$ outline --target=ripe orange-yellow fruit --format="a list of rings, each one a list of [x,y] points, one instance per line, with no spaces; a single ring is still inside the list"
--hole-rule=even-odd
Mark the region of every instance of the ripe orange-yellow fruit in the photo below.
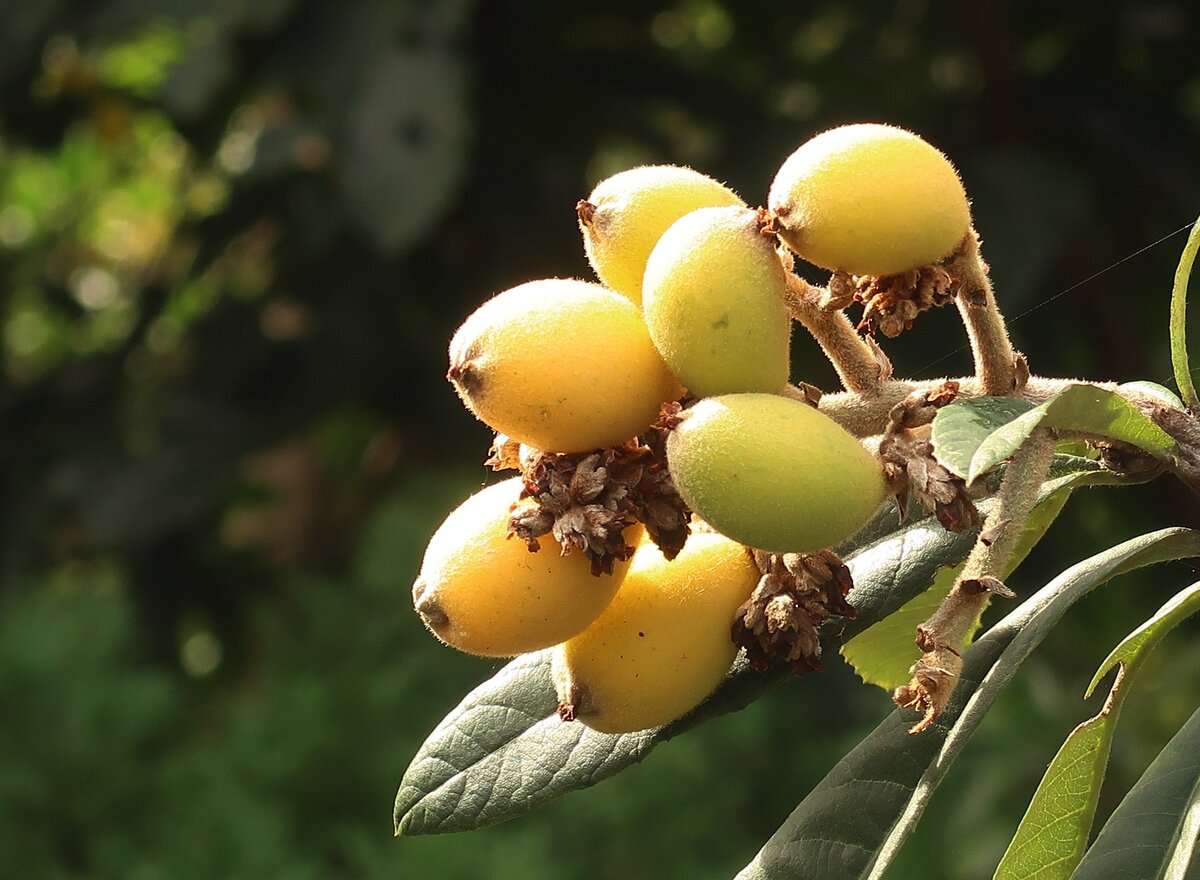
[[[781,390],[788,380],[791,320],[785,303],[786,277],[772,239],[762,235],[760,213],[748,208],[718,207],[695,210],[675,222],[660,238],[648,260],[643,283],[643,315],[654,342],[670,369],[693,394],[705,396],[754,391],[773,393]]]
[[[477,309],[456,332],[450,344],[450,379],[467,407],[494,430],[543,451],[573,453],[618,445],[643,431],[655,421],[663,402],[679,397],[680,387],[653,345],[639,311],[628,299],[593,283],[576,280],[550,279],[526,282],[494,296]]]
[[[522,480],[518,477],[488,487],[473,495],[449,515],[430,540],[413,592],[414,606],[428,628],[445,643],[467,653],[489,656],[510,656],[552,646],[580,632],[603,611],[617,591],[629,562],[615,562],[613,575],[592,576],[588,559],[581,552],[562,556],[556,543],[547,539],[539,551],[532,553],[521,539],[508,537],[508,515],[521,494]]]
[[[970,222],[968,200],[956,170],[940,151],[913,133],[889,125],[857,123],[829,130],[804,143],[782,164],[771,186],[767,203],[776,217],[779,236],[797,255],[821,267],[861,275],[881,276],[900,273],[934,263],[950,254],[966,235]]]
[[[604,284],[639,304],[642,298],[642,279],[647,259],[659,238],[677,219],[698,208],[712,206],[745,205],[738,196],[722,184],[690,168],[675,166],[642,166],[618,173],[600,182],[588,198],[577,206],[580,227],[588,260]]]
[[[590,626],[555,649],[553,669],[556,688],[565,717],[572,717],[597,730],[609,733],[628,732],[663,725],[689,712],[717,688],[737,653],[729,635],[736,610],[751,595],[760,575],[744,547],[717,533],[694,533],[676,558],[669,563],[653,543],[646,541],[639,546],[616,598]]]
[[[879,463],[856,438],[814,407],[782,396],[763,394],[733,394],[701,400],[683,413],[681,422],[669,435],[667,445],[669,469],[679,493],[693,511],[719,531],[745,545],[770,552],[811,552],[832,546],[854,534],[873,516],[885,498],[886,488]]]

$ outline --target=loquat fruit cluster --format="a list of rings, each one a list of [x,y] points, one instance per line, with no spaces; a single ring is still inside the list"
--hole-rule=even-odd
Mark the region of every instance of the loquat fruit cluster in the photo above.
[[[816,337],[842,376],[848,392],[864,393],[888,373],[886,359],[857,335],[829,294],[821,303],[792,270],[795,256],[832,271],[857,294],[867,291],[881,327],[909,323],[924,291],[937,288],[940,267],[970,240],[969,208],[958,174],[943,155],[916,135],[887,125],[849,125],[813,137],[786,159],[771,185],[766,208],[751,208],[730,188],[690,168],[657,165],[631,169],[604,179],[576,209],[586,255],[599,281],[536,279],[496,294],[466,319],[451,340],[448,377],[466,407],[498,434],[488,464],[521,474],[481,490],[451,513],[430,541],[413,593],[416,611],[445,644],[476,655],[507,656],[552,647],[561,717],[612,733],[665,725],[687,713],[716,689],[742,646],[759,667],[779,658],[802,670],[816,667],[820,649],[815,628],[833,614],[850,614],[848,570],[830,549],[859,532],[903,481],[904,468],[817,407],[819,393],[810,386],[789,384],[792,323],[798,321]]]

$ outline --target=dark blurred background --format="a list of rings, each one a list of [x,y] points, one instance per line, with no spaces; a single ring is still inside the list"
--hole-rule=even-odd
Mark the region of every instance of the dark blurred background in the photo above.
[[[524,819],[469,836],[392,840],[390,804],[402,771],[425,735],[466,690],[498,666],[438,647],[410,611],[409,589],[426,538],[448,510],[483,481],[488,432],[462,410],[444,379],[446,342],[458,322],[489,294],[534,277],[587,275],[572,207],[605,174],[647,161],[693,164],[760,204],[779,163],[812,133],[848,121],[887,121],[918,131],[960,167],[1015,340],[1037,373],[1170,382],[1166,335],[1169,289],[1184,235],[1136,253],[1194,219],[1200,205],[1200,71],[1196,7],[1186,2],[720,2],[560,4],[458,0],[0,0],[0,843],[0,874],[24,878],[726,878],[747,861],[809,787],[890,708],[833,656],[826,670],[660,749],[645,765]],[[988,877],[1045,765],[1069,729],[1092,712],[1079,696],[1106,651],[1196,572],[1180,563],[1114,585],[1081,605],[1022,671],[936,799],[896,876]],[[1165,479],[1143,488],[1081,492],[1012,584],[1026,595],[1067,564],[1152,527],[1200,524],[1196,499]],[[1105,811],[1200,700],[1200,651],[1192,632],[1169,639],[1132,697],[1116,742]],[[969,372],[956,315],[944,309],[888,348],[902,376]],[[796,336],[794,376],[832,390],[834,377],[815,346]]]

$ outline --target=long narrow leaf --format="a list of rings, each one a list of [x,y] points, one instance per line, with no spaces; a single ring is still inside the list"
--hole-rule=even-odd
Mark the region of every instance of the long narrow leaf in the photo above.
[[[1033,876],[1041,880],[1065,880],[1078,864],[1085,850],[1107,764],[1112,739],[1122,705],[1145,659],[1173,627],[1200,608],[1200,582],[1179,593],[1114,649],[1099,668],[1085,694],[1085,700],[1115,666],[1119,671],[1100,713],[1077,727],[1068,737],[1046,771],[1015,834],[996,871],[995,880],[1024,880]]]
[[[907,734],[916,717],[911,710],[896,710],[834,767],[799,806],[740,875],[740,880],[777,880],[800,876],[812,880],[881,877],[919,818],[932,793],[1000,692],[1026,657],[1074,602],[1101,583],[1137,567],[1200,554],[1200,534],[1184,529],[1167,529],[1132,539],[1073,566],[1016,609],[972,646],[966,654],[960,683],[939,721],[922,734]]]
[[[1071,880],[1120,880],[1126,878],[1177,880],[1195,876],[1199,869],[1196,850],[1197,838],[1200,833],[1200,710],[1196,711],[1158,756],[1110,817],[1074,873]]]
[[[1186,334],[1186,311],[1189,282],[1195,259],[1200,248],[1200,218],[1198,218],[1189,235],[1176,270],[1171,301],[1169,326],[1171,357],[1175,377],[1186,406],[1193,412],[1200,410],[1200,404],[1190,371]]]

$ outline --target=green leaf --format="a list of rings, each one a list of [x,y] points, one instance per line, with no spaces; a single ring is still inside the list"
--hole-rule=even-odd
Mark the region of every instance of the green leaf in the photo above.
[[[1115,667],[1119,670],[1101,712],[1076,728],[1068,737],[1047,770],[995,874],[996,880],[1019,880],[1035,876],[1042,880],[1066,880],[1084,855],[1108,759],[1113,733],[1125,698],[1145,658],[1173,627],[1200,608],[1200,582],[1178,594],[1119,644],[1099,668],[1084,697],[1089,698],[1103,677]]]
[[[1071,877],[1075,880],[1115,880],[1119,878],[1167,878],[1175,880],[1196,876],[1200,863],[1195,850],[1200,831],[1200,713],[1198,709],[1162,751],[1113,813]]]
[[[804,877],[809,880],[881,877],[921,814],[930,796],[1017,668],[1073,603],[1099,584],[1137,567],[1200,554],[1200,534],[1184,529],[1167,529],[1134,538],[1071,567],[1002,620],[966,652],[961,680],[942,716],[924,733],[912,736],[907,732],[918,716],[910,710],[896,710],[832,769],[791,815],[740,875],[740,880],[777,880],[788,877]]]
[[[961,398],[939,410],[932,424],[930,438],[937,460],[955,475],[965,479],[970,472],[972,459],[982,442],[997,429],[1032,409],[1035,405],[1023,399],[1007,397]]]
[[[397,833],[409,835],[468,830],[512,818],[573,790],[589,786],[642,759],[656,745],[711,718],[740,709],[787,675],[785,669],[762,674],[751,672],[741,658],[717,693],[690,715],[664,728],[620,736],[599,734],[579,724],[560,722],[549,672],[548,651],[517,658],[467,696],[428,737],[404,775],[394,806]],[[937,568],[963,560],[973,544],[973,535],[947,533],[933,517],[927,517],[908,524],[846,556],[856,584],[850,598],[858,613],[854,621],[835,621],[839,630],[853,635],[895,610],[931,582]]]
[[[1013,454],[1038,427],[1053,428],[1109,438],[1131,444],[1159,458],[1167,458],[1175,446],[1173,439],[1146,415],[1117,393],[1093,385],[1081,384],[1067,387],[1043,403],[988,431],[987,427],[1002,416],[1002,411],[994,406],[992,398],[965,399],[948,405],[937,414],[933,423],[935,455],[941,463],[970,484]],[[975,409],[981,405],[986,416],[976,418],[975,429],[970,431],[960,426],[968,422],[968,416],[954,408]],[[938,420],[949,419],[951,423],[950,440],[944,454],[935,437],[946,434],[946,428],[938,429]]]
[[[1200,404],[1192,379],[1186,342],[1186,310],[1189,280],[1197,253],[1200,248],[1200,218],[1198,218],[1189,235],[1176,270],[1171,301],[1169,331],[1172,364],[1176,381],[1189,410],[1196,412]]]

